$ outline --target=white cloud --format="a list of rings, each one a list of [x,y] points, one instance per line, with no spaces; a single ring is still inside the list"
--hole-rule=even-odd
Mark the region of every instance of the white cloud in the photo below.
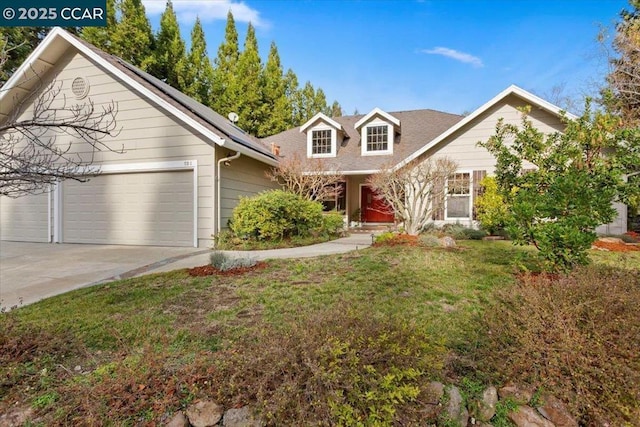
[[[243,1],[225,0],[173,0],[173,7],[180,22],[187,23],[193,23],[198,16],[202,22],[205,23],[217,20],[226,20],[227,14],[230,10],[236,22],[250,22],[256,27],[268,27],[269,25],[266,21],[262,20],[258,11],[248,6]],[[146,10],[149,15],[160,15],[165,10],[166,4],[166,0],[142,0]]]
[[[434,47],[436,48],[423,50],[420,52],[427,54],[440,55],[451,58],[458,61],[465,63],[471,64],[474,68],[480,68],[484,66],[481,59],[477,57],[467,53],[456,51],[456,50],[444,47]]]

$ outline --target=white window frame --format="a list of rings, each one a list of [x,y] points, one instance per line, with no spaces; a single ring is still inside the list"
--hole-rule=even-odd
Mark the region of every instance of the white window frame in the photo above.
[[[361,156],[387,155],[393,154],[394,136],[395,136],[394,127],[389,123],[385,121],[377,119],[379,120],[374,120],[368,123],[362,127],[361,138]],[[388,137],[386,150],[367,150],[367,137],[369,128],[379,127],[382,126],[387,126],[387,137]]]
[[[453,217],[448,215],[448,205],[449,197],[467,197],[467,195],[449,195],[449,178],[447,178],[445,185],[445,193],[444,216],[444,220],[472,220],[473,214],[473,170],[458,170],[453,173],[455,174],[469,174],[469,184],[468,188],[469,192],[468,194],[469,200],[469,216],[463,217]]]
[[[336,129],[331,126],[323,124],[319,124],[311,128],[307,131],[307,158],[325,158],[336,157],[337,149],[337,133]],[[317,154],[313,154],[313,131],[330,131],[331,135],[331,149],[330,153]]]

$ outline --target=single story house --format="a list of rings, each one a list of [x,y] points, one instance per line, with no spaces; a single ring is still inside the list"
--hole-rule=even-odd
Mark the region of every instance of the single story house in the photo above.
[[[459,168],[451,178],[457,181],[455,194],[448,194],[444,202],[444,208],[434,211],[433,220],[434,224],[457,223],[467,226],[476,226],[473,209],[474,202],[480,191],[479,183],[482,178],[495,172],[495,157],[476,143],[488,140],[494,133],[500,117],[507,123],[521,124],[521,107],[530,106],[529,118],[537,128],[546,133],[562,131],[564,127],[560,108],[523,89],[512,85],[468,115],[462,116],[431,110],[388,112],[375,108],[367,114],[330,118],[320,112],[301,126],[264,139],[266,143],[278,146],[280,157],[297,156],[310,159],[321,159],[326,170],[339,171],[345,178],[343,190],[329,206],[345,211],[350,223],[355,221],[371,224],[386,224],[394,222],[394,216],[380,199],[376,198],[367,184],[367,178],[384,168],[405,166],[411,162],[446,157],[456,162]],[[617,217],[613,223],[599,227],[598,232],[606,234],[623,234],[627,229],[627,206],[616,202]]]
[[[104,151],[96,153],[95,164],[100,167],[101,174],[84,183],[68,180],[58,183],[48,192],[16,198],[0,197],[0,240],[42,242],[209,247],[216,233],[225,227],[240,196],[250,196],[275,186],[264,174],[284,157],[296,155],[324,159],[329,168],[345,175],[344,191],[330,206],[345,212],[350,222],[358,211],[360,219],[367,223],[391,223],[394,217],[377,206],[378,200],[366,184],[367,177],[390,164],[401,166],[415,160],[445,156],[457,162],[459,169],[454,178],[466,183],[468,189],[447,197],[444,211],[433,220],[437,223],[456,222],[473,226],[473,206],[481,177],[494,172],[495,159],[476,143],[493,135],[499,118],[512,123],[520,123],[519,107],[531,106],[530,120],[545,133],[563,130],[559,108],[517,86],[511,86],[467,116],[463,116],[431,110],[388,112],[375,108],[367,114],[332,118],[320,113],[301,126],[261,140],[247,134],[217,113],[126,62],[102,51],[59,28],[54,28],[5,85],[0,95],[0,121],[16,113],[27,118],[33,107],[30,95],[39,79],[45,83],[55,80],[61,83],[62,95],[81,104],[89,99],[98,107],[115,101],[118,107],[117,124],[121,131],[112,142],[114,150],[124,149],[122,153]],[[614,223],[603,226],[599,231],[616,234],[626,231],[626,206],[618,205],[619,216]],[[77,144],[72,149],[82,152],[83,148]]]

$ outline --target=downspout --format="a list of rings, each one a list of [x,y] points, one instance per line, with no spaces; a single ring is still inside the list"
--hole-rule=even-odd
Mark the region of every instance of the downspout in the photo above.
[[[216,190],[217,202],[217,219],[216,224],[217,232],[216,234],[220,233],[221,229],[221,164],[227,164],[234,160],[238,159],[242,155],[238,150],[233,156],[229,156],[218,160],[217,163],[217,186]]]

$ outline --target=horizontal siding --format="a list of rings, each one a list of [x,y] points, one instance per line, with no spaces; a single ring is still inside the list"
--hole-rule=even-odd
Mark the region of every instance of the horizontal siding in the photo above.
[[[221,176],[221,192],[220,196],[221,206],[221,228],[227,228],[228,221],[232,216],[233,209],[236,207],[241,197],[251,197],[260,192],[276,188],[279,188],[278,184],[273,182],[266,178],[265,173],[271,167],[246,156],[241,156],[239,159],[232,161],[229,166],[222,165]],[[228,150],[218,149],[217,159],[219,159],[229,156]]]
[[[170,114],[144,99],[120,81],[105,72],[79,53],[70,49],[69,53],[61,59],[48,75],[44,76],[45,82],[49,81],[55,76],[57,82],[61,82],[60,98],[64,95],[67,99],[67,106],[89,101],[93,103],[97,112],[115,102],[118,110],[116,121],[119,132],[116,138],[108,141],[108,146],[117,152],[103,151],[95,153],[94,164],[123,164],[157,162],[181,160],[196,160],[198,167],[198,238],[201,246],[209,246],[214,229],[214,148],[197,133],[186,127]],[[86,159],[91,158],[92,150],[89,145],[81,141],[75,141],[58,136],[58,144],[71,144],[71,151]],[[78,101],[71,91],[71,82],[77,77],[84,77],[88,80],[90,87],[87,98]],[[32,105],[21,115],[27,118]]]
[[[495,169],[495,158],[485,149],[476,144],[481,141],[486,141],[495,133],[498,120],[502,117],[505,123],[520,124],[522,119],[521,114],[517,109],[526,106],[524,101],[514,96],[511,96],[481,115],[462,129],[452,135],[427,155],[431,155],[435,158],[448,157],[457,162],[460,169],[469,170],[486,170],[491,174]],[[538,129],[547,133],[552,133],[562,129],[563,125],[558,117],[540,109],[533,109],[529,118]],[[530,166],[525,163],[525,167]]]

